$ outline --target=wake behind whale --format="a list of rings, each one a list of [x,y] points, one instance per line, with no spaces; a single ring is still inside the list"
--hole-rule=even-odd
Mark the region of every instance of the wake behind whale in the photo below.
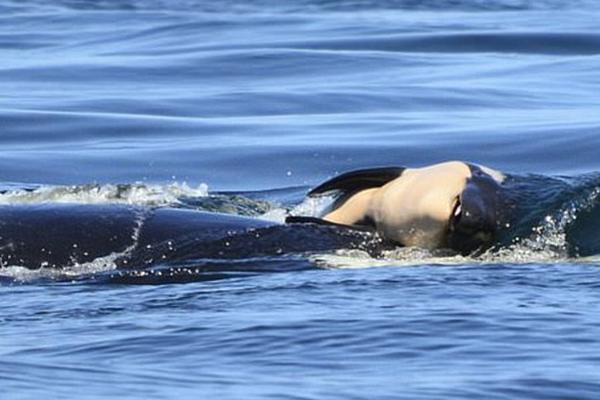
[[[375,233],[358,231],[337,226],[306,224],[283,225],[283,218],[288,214],[318,216],[323,210],[314,206],[314,199],[302,200],[306,188],[291,188],[260,192],[232,193],[210,193],[189,188],[180,189],[176,196],[164,185],[165,196],[154,193],[152,203],[145,196],[129,197],[133,186],[142,191],[149,188],[139,184],[114,186],[28,187],[11,184],[0,194],[0,241],[0,275],[5,282],[33,279],[89,279],[114,282],[143,283],[183,282],[211,279],[263,272],[275,272],[327,267],[394,265],[552,261],[589,257],[600,253],[599,227],[600,223],[600,174],[588,174],[574,177],[554,177],[535,175],[507,175],[504,185],[510,197],[510,222],[498,234],[493,246],[480,253],[465,257],[444,249],[421,250],[390,245]],[[95,197],[100,188],[102,199]],[[81,195],[73,199],[73,192]]]

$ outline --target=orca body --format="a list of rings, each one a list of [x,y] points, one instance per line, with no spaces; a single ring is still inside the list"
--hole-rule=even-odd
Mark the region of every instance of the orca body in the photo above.
[[[312,224],[283,224],[242,216],[186,209],[136,207],[121,205],[65,204],[42,204],[0,205],[0,267],[17,266],[32,269],[46,268],[61,269],[104,259],[109,263],[114,263],[119,269],[146,269],[160,264],[179,265],[198,265],[217,260],[247,259],[326,251],[342,248],[360,248],[376,254],[380,242],[371,243],[366,239],[373,236],[342,226],[327,226]]]
[[[145,262],[158,258],[177,257],[182,243],[198,243],[209,242],[235,234],[274,225],[269,222],[245,217],[191,210],[167,208],[145,208],[117,205],[42,204],[38,205],[0,205],[0,266],[16,265],[34,269],[44,267],[57,268],[89,262],[102,257],[116,255],[120,266],[127,266],[131,257],[139,257],[140,253],[146,254]],[[154,248],[160,248],[162,253],[158,254]]]
[[[379,233],[383,238],[403,246],[413,246],[427,248],[450,248],[465,254],[490,246],[494,241],[495,235],[505,222],[503,213],[505,193],[502,185],[504,175],[488,168],[462,162],[453,161],[420,168],[389,167],[366,169],[348,172],[327,181],[310,191],[308,195],[312,197],[331,194],[336,196],[333,205],[321,218],[324,223],[353,227],[357,229],[370,229]],[[293,222],[302,221],[302,217],[292,217],[287,220]]]

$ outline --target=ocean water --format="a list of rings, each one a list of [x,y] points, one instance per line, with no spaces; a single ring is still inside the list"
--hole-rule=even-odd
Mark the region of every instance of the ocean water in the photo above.
[[[448,160],[464,160],[502,170],[522,207],[516,225],[498,248],[472,257],[400,247],[373,252],[369,238],[283,228],[260,240],[249,235],[193,249],[192,257],[124,269],[117,268],[114,255],[49,269],[4,262],[0,268],[0,399],[198,398],[355,399],[597,399],[600,395],[600,89],[600,3],[595,1],[523,0],[251,0],[247,1],[155,0],[5,0],[0,7],[0,207],[64,207],[171,208],[242,215],[258,221],[282,222],[287,213],[316,214],[323,205],[303,199],[307,190],[339,172],[376,165],[421,166]],[[41,226],[32,241],[51,227]]]

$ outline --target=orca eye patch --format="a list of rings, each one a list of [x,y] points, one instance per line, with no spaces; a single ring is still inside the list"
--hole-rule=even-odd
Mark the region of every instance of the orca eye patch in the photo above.
[[[454,206],[450,216],[450,227],[455,227],[460,221],[462,214],[462,206],[459,198],[457,198]]]

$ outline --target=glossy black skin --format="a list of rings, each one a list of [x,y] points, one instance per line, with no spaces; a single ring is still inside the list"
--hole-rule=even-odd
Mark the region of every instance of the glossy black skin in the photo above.
[[[10,205],[0,206],[0,266],[16,265],[31,268],[47,267],[56,268],[89,262],[95,259],[130,250],[119,259],[120,265],[126,266],[128,256],[136,257],[137,253],[144,252],[154,258],[176,257],[182,243],[200,243],[226,237],[232,234],[273,225],[267,221],[223,214],[168,208],[142,208],[114,205],[42,204],[44,205]],[[157,254],[151,250],[156,247],[162,249],[163,254]]]
[[[170,208],[148,208],[114,205],[45,204],[41,205],[26,205],[0,206],[0,268],[8,266],[19,266],[31,269],[46,268],[63,268],[85,263],[109,256],[109,262],[122,269],[143,269],[160,265],[202,265],[209,260],[225,260],[280,257],[345,248],[359,248],[377,255],[380,244],[379,240],[368,241],[376,235],[354,230],[347,227],[306,223],[281,224],[243,216]]]
[[[487,249],[495,243],[499,232],[508,221],[504,211],[507,206],[507,197],[503,186],[475,165],[469,165],[472,175],[460,196],[460,203],[461,211],[459,215],[450,218],[447,242],[448,247],[463,254],[468,254]]]

